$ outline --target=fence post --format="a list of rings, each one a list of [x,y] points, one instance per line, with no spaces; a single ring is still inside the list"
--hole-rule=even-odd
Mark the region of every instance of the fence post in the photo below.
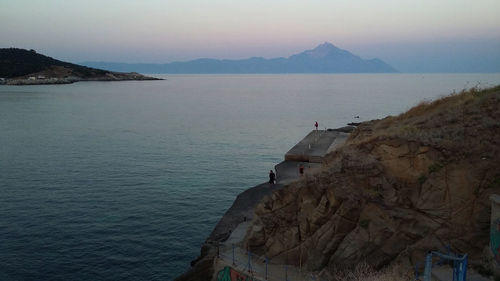
[[[235,247],[233,243],[232,246],[232,262],[233,266],[237,265],[235,263]]]
[[[430,252],[426,255],[425,260],[424,278],[424,281],[431,281],[432,262],[432,253]]]
[[[288,281],[287,269],[287,265],[285,263],[285,281]]]
[[[265,280],[268,280],[268,259],[266,255],[265,260],[265,264],[266,262],[265,267]]]
[[[251,272],[251,253],[248,249],[248,267],[247,265],[248,269],[248,272]]]
[[[460,274],[459,270],[460,266],[460,262],[457,260],[453,260],[453,276],[452,281],[458,281],[459,279]]]
[[[458,281],[466,281],[467,267],[468,262],[468,258],[467,254],[465,255],[464,255],[462,260],[459,262],[459,266],[458,270],[459,272],[458,277]]]

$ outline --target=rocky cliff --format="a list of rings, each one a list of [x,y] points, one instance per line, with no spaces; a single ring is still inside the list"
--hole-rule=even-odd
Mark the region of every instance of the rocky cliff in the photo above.
[[[323,280],[346,280],[341,273],[354,267],[357,273],[359,265],[379,269],[395,264],[397,273],[388,278],[384,276],[376,280],[406,280],[416,263],[423,261],[426,251],[443,249],[449,246],[453,252],[469,254],[469,262],[473,267],[481,265],[489,240],[490,206],[489,195],[500,193],[500,86],[484,90],[473,89],[430,102],[424,102],[398,116],[361,123],[343,146],[326,156],[319,171],[289,185],[264,192],[257,186],[241,194],[221,220],[202,248],[201,255],[193,264],[192,270],[178,277],[176,281],[213,280],[217,249],[215,245],[225,240],[238,223],[242,207],[252,221],[241,246],[258,255],[264,255],[275,263],[300,265],[306,271],[314,271]]]
[[[454,252],[469,253],[472,265],[480,263],[483,250],[489,243],[489,195],[500,192],[500,86],[486,90],[472,90],[448,96],[432,102],[425,102],[398,116],[362,123],[353,133],[344,146],[326,157],[322,170],[316,174],[275,192],[256,206],[254,218],[245,238],[245,243],[252,251],[289,264],[301,264],[311,271],[321,271],[326,278],[340,266],[352,266],[363,261],[377,269],[392,263],[398,262],[410,267],[423,260],[425,251],[442,249],[449,244]]]

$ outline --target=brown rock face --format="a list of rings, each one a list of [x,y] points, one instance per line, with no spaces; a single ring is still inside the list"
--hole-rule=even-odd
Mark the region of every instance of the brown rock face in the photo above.
[[[334,269],[340,265],[351,266],[363,261],[376,268],[380,268],[394,261],[402,261],[411,266],[423,260],[425,251],[442,249],[449,244],[454,252],[469,253],[471,263],[479,262],[483,249],[489,242],[489,194],[500,193],[500,86],[493,89],[480,91],[474,90],[445,98],[431,103],[422,104],[399,116],[365,123],[358,127],[344,147],[334,152],[326,158],[322,171],[278,191],[256,207],[253,224],[249,229],[245,240],[248,247],[255,252],[291,264],[302,265],[313,271]]]

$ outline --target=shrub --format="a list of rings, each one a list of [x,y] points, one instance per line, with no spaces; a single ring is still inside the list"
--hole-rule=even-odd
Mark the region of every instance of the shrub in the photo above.
[[[371,220],[366,220],[368,219],[359,221],[359,224],[362,228],[367,229],[369,225],[370,221]]]
[[[423,185],[426,181],[427,180],[427,176],[423,175],[421,175],[418,179],[418,181],[419,185]]]
[[[438,172],[443,166],[443,165],[439,163],[435,163],[431,165],[428,168],[429,175],[430,174],[436,172]]]

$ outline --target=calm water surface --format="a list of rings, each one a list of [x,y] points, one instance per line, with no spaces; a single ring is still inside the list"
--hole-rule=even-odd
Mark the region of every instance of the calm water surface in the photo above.
[[[170,280],[187,269],[190,261],[198,255],[201,244],[238,193],[251,186],[266,181],[267,171],[282,160],[285,152],[313,128],[314,121],[318,121],[321,127],[340,127],[351,121],[379,118],[400,113],[424,99],[430,99],[479,84],[484,87],[500,83],[500,74],[399,74],[349,75],[169,75],[165,81],[134,82],[86,82],[69,85],[37,86],[0,86],[0,280]]]

